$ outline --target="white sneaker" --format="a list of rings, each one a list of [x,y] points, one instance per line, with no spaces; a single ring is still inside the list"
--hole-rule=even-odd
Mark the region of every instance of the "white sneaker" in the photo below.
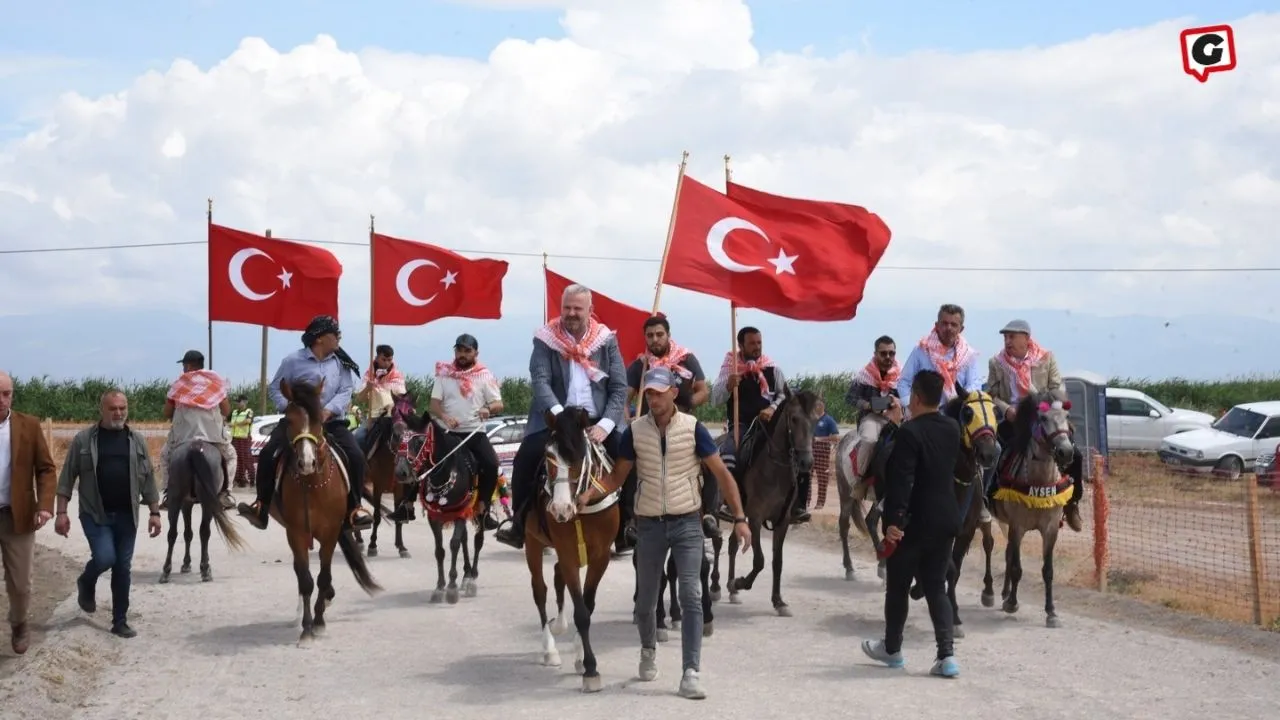
[[[691,669],[685,669],[679,688],[678,693],[681,697],[691,699],[705,699],[706,695],[701,684],[698,671]]]
[[[645,682],[652,681],[657,678],[658,670],[656,664],[656,649],[642,648],[638,674],[640,680]]]

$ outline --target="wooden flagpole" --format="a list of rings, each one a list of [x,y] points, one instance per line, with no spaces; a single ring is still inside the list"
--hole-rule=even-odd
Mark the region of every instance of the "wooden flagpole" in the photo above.
[[[375,216],[370,214],[369,232],[370,236],[370,306],[369,329],[369,367],[373,366],[375,355],[375,332],[374,315],[376,262],[374,248]]]
[[[544,251],[542,254],[542,265],[544,272],[544,284],[543,299],[544,313],[543,320],[544,326],[549,320],[549,305],[547,289],[548,254]]]
[[[735,454],[741,438],[741,429],[738,420],[740,409],[739,384],[735,383],[732,389],[732,403],[733,415],[730,419],[734,428],[734,438]],[[733,374],[738,375],[737,316],[737,309],[736,302],[731,301],[731,351],[733,358]],[[724,158],[726,189],[727,195],[728,185],[732,176],[730,164],[731,158],[727,153]]]
[[[212,287],[212,283],[210,283],[209,292],[209,297],[207,301],[207,361],[209,370],[213,370],[213,323],[209,309],[211,305]],[[211,255],[212,215],[213,199],[207,198],[207,245],[209,249],[209,253],[207,257],[207,274],[211,275]]]
[[[689,151],[685,150],[682,154],[682,158],[678,173],[672,208],[669,218],[669,224],[659,270],[657,282],[655,286],[655,296],[652,311],[655,315],[659,312],[661,294],[666,267],[676,225],[678,206],[683,179],[686,171]]]
[[[260,415],[267,415],[268,399],[267,387],[268,381],[268,326],[264,325],[261,328],[260,367]],[[267,238],[272,238],[272,233],[271,229],[267,229],[263,235]]]

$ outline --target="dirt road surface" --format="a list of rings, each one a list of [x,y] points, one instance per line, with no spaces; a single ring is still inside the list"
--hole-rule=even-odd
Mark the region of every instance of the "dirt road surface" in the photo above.
[[[630,619],[633,575],[629,558],[614,562],[601,587],[592,634],[606,688],[597,695],[581,695],[571,645],[561,642],[562,668],[540,667],[540,636],[522,555],[489,539],[481,560],[479,594],[453,605],[428,602],[435,579],[428,528],[420,521],[405,528],[413,559],[399,559],[386,536],[371,569],[386,591],[374,599],[361,594],[339,554],[335,566],[337,598],[330,611],[328,634],[308,649],[297,648],[297,589],[283,535],[275,524],[265,533],[243,525],[253,549],[232,555],[214,535],[212,583],[175,572],[171,585],[157,585],[165,537],[137,540],[131,620],[139,636],[125,641],[109,635],[109,578],[100,580],[97,614],[86,617],[70,596],[53,610],[44,638],[24,658],[5,658],[12,671],[0,683],[0,704],[6,717],[75,718],[247,718],[373,717],[528,718],[680,717],[679,713],[821,718],[911,716],[1078,718],[1146,718],[1261,717],[1273,715],[1280,692],[1280,656],[1078,614],[1064,591],[1059,607],[1065,627],[1045,629],[1038,572],[1030,570],[1017,616],[981,608],[972,585],[961,592],[968,636],[957,644],[963,675],[958,680],[931,679],[932,632],[923,603],[913,603],[907,635],[905,672],[878,667],[861,655],[858,642],[882,633],[882,589],[866,556],[858,564],[859,580],[846,583],[829,532],[802,527],[787,548],[783,591],[795,617],[779,618],[770,607],[767,573],[738,605],[716,604],[715,635],[704,642],[701,665],[709,699],[699,704],[675,696],[680,668],[678,632],[659,648],[660,676],[652,684],[637,681],[638,638]],[[40,543],[79,558],[87,552],[78,528],[68,540],[42,531]]]

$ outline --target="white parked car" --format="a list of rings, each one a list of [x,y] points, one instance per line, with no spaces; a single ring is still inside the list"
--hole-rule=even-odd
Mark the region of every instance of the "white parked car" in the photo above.
[[[1210,427],[1215,419],[1211,414],[1196,411],[1169,407],[1140,391],[1124,388],[1106,387],[1107,441],[1109,450],[1157,452],[1163,439],[1174,434]]]
[[[1161,461],[1167,465],[1198,472],[1214,472],[1231,479],[1237,479],[1246,471],[1253,470],[1258,458],[1273,451],[1280,436],[1280,401],[1266,401],[1236,405],[1210,427],[1177,434],[1164,439],[1158,452]]]
[[[491,419],[485,423],[485,430],[498,458],[500,471],[510,477],[512,472],[512,463],[524,434],[528,418],[512,416],[500,416]]]
[[[284,418],[284,414],[269,414],[254,418],[251,424],[250,434],[251,444],[251,455],[256,458],[274,430],[278,422]]]

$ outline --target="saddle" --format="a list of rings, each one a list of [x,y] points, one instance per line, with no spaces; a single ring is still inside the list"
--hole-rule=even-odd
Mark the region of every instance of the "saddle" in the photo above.
[[[1045,508],[1064,505],[1074,490],[1073,478],[1055,464],[1055,473],[1051,482],[1046,484],[1032,482],[1027,467],[1025,452],[1006,447],[1002,451],[997,463],[996,478],[996,489],[993,500],[1012,500],[1031,507]]]
[[[765,426],[763,422],[756,420],[749,424],[747,429],[742,434],[735,456],[735,465],[733,474],[740,487],[745,478],[746,472],[760,456],[761,452],[767,445],[765,441]],[[731,430],[726,435],[731,436]]]
[[[419,483],[419,501],[425,510],[430,521],[443,523],[472,518],[484,499],[479,496],[479,481],[475,458],[467,447],[458,446],[449,459],[458,463],[460,470],[455,475],[437,471],[439,462],[426,472],[424,480]],[[465,483],[460,495],[456,486],[458,482]]]

